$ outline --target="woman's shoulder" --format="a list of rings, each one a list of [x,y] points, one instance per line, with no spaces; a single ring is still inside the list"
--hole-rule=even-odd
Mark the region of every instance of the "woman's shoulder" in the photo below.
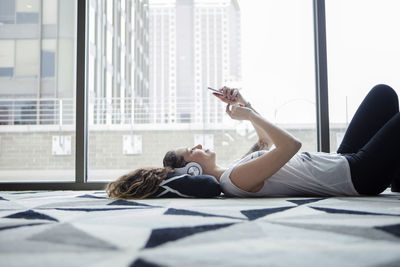
[[[265,154],[266,153],[268,153],[268,150],[259,150],[261,151],[257,151],[253,152],[245,157],[234,161],[229,165],[227,169],[221,176],[221,181],[225,179],[230,179],[229,177],[234,168],[242,164],[251,160],[259,157]]]

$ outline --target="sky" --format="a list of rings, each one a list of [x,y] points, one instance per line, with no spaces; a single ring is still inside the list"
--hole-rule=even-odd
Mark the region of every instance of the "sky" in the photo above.
[[[313,12],[312,0],[238,0],[241,11],[242,31],[242,81],[232,84],[242,87],[242,93],[261,113],[274,122],[293,124],[315,123],[315,80],[314,57]],[[330,122],[344,124],[349,122],[362,99],[375,84],[385,83],[390,85],[400,94],[400,17],[398,13],[400,9],[400,0],[326,0],[328,71],[328,84],[330,108]]]

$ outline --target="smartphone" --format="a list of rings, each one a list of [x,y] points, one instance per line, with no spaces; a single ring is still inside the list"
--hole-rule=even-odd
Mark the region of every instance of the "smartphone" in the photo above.
[[[219,95],[223,95],[223,93],[217,90],[210,87],[207,88],[212,91],[214,93]]]

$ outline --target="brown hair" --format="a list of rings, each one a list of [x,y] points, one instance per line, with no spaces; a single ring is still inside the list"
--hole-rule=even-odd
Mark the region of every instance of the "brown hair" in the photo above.
[[[176,168],[180,168],[185,166],[188,162],[185,161],[183,156],[182,155],[178,155],[174,152],[176,151],[168,151],[165,155],[163,161],[164,168],[165,167]]]
[[[164,168],[156,168],[152,167],[146,168],[141,168],[119,177],[116,181],[110,182],[105,189],[109,197],[113,198],[130,199],[142,199],[150,196],[157,192],[160,183],[166,178],[168,174],[174,172],[173,169],[185,166],[187,163],[181,155],[177,155],[174,151],[168,151],[165,155],[163,161]]]

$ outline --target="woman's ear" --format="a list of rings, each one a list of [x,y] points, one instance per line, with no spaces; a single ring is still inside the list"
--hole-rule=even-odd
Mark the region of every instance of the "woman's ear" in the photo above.
[[[175,168],[175,173],[180,174],[188,174],[192,176],[202,175],[203,171],[201,165],[195,162],[188,162],[184,167],[180,168]]]

